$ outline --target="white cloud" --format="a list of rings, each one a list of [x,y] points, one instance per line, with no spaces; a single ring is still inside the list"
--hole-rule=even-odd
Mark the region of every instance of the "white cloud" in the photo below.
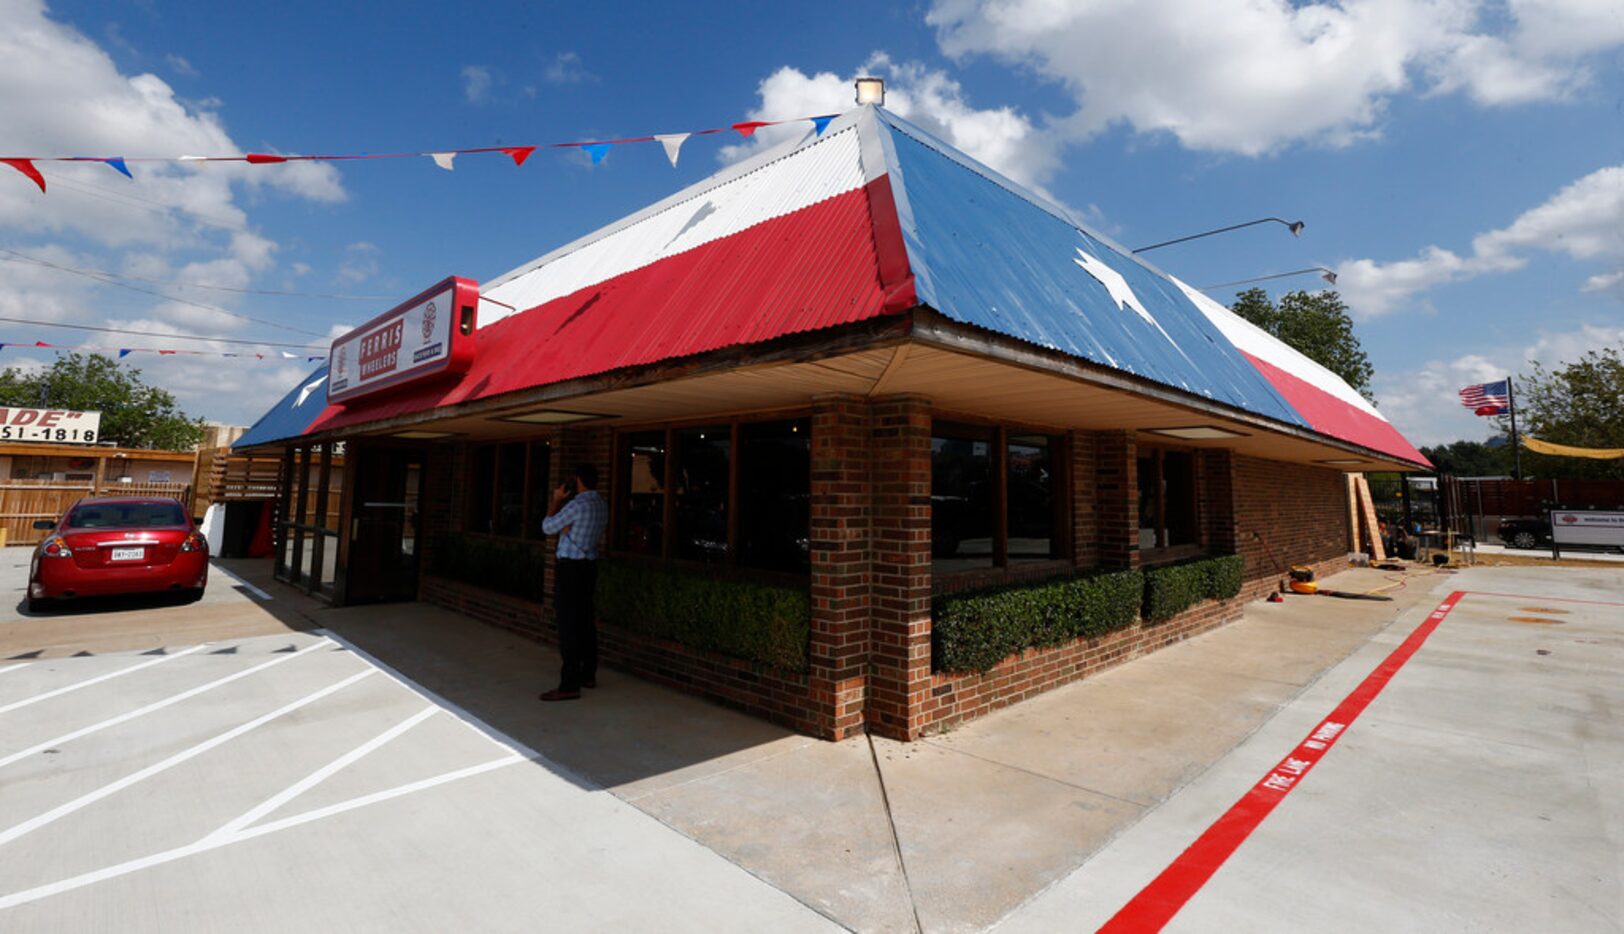
[[[95,326],[127,327],[148,336],[63,331],[38,324],[3,323],[3,340],[97,346],[115,352],[119,346],[160,346],[166,336],[184,333],[226,334],[246,329],[243,318],[136,291],[161,292],[235,312],[237,297],[164,284],[190,282],[244,289],[276,268],[277,244],[254,227],[240,197],[245,192],[279,194],[321,203],[340,201],[347,196],[333,167],[308,163],[279,165],[131,163],[132,180],[102,165],[40,163],[50,188],[46,195],[8,167],[0,171],[0,245],[22,255],[80,270],[108,270],[161,282],[126,282],[126,289],[98,279],[7,258],[0,262],[0,316]],[[245,146],[230,137],[214,103],[188,103],[155,74],[123,74],[105,48],[68,25],[52,20],[39,0],[0,0],[0,121],[8,154],[183,155],[270,151],[267,143]],[[177,394],[194,414],[233,420],[254,419],[306,369],[302,357],[295,368],[279,363],[180,355],[139,359],[151,380]],[[170,346],[252,352],[255,348],[169,339]],[[9,349],[1,363],[36,365],[49,355],[15,353]],[[184,75],[191,63],[172,55],[165,64]],[[142,60],[138,50],[130,49],[130,60]]]
[[[1459,403],[1458,391],[1468,385],[1496,380],[1530,371],[1533,360],[1550,369],[1576,360],[1585,353],[1598,347],[1624,347],[1624,327],[1588,324],[1571,331],[1541,332],[1534,343],[1521,348],[1511,347],[1488,350],[1451,359],[1430,361],[1415,370],[1404,372],[1378,371],[1373,387],[1383,414],[1416,445],[1431,445],[1463,439],[1480,441],[1497,431],[1493,422],[1475,415]]]
[[[1562,97],[1588,82],[1587,56],[1624,44],[1617,0],[1510,0],[1506,16],[1492,0],[1349,0],[1301,3],[1265,0],[936,0],[927,17],[944,52],[953,57],[988,55],[1029,69],[1068,88],[1078,108],[1066,125],[1082,137],[1122,122],[1143,133],[1169,133],[1187,148],[1261,155],[1297,143],[1345,144],[1379,133],[1387,101],[1405,92],[1465,92],[1486,106]]]
[[[1559,253],[1577,260],[1601,260],[1618,268],[1591,277],[1584,287],[1588,292],[1614,288],[1624,280],[1624,164],[1598,170],[1564,187],[1542,204],[1523,213],[1508,226],[1474,236],[1470,253],[1464,256],[1439,246],[1429,246],[1414,259],[1383,263],[1368,258],[1338,263],[1339,289],[1358,316],[1371,317],[1399,310],[1416,295],[1438,286],[1483,275],[1515,270],[1526,264],[1528,255],[1535,252]]]
[[[855,76],[862,74],[886,78],[886,109],[915,123],[1016,182],[1039,190],[1059,166],[1058,139],[1010,107],[979,109],[969,103],[960,84],[944,72],[915,63],[896,63],[883,53],[876,53],[848,77],[822,71],[811,75],[785,65],[759,84],[760,105],[747,116],[751,120],[768,120],[839,113],[853,108]],[[807,124],[760,128],[748,143],[724,147],[720,158],[732,162],[763,147],[806,134]]]
[[[171,53],[165,56],[165,60],[172,71],[184,77],[194,78],[199,77],[199,72],[185,57]]]
[[[556,85],[569,85],[594,80],[595,76],[586,70],[578,53],[571,51],[559,52],[544,70],[544,78],[548,83]]]
[[[377,275],[380,269],[379,258],[381,251],[378,246],[368,241],[357,241],[346,246],[345,259],[338,269],[338,277],[346,283],[356,284],[364,282]]]
[[[487,66],[470,64],[463,67],[461,71],[461,77],[465,99],[472,104],[481,104],[488,101],[493,87],[494,78],[491,68]]]

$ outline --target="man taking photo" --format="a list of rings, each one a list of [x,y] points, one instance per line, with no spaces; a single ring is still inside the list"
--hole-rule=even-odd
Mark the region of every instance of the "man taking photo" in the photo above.
[[[599,542],[608,524],[608,505],[597,491],[597,469],[590,463],[577,465],[571,479],[554,490],[547,515],[542,524],[545,535],[559,535],[556,551],[554,604],[562,663],[558,688],[541,693],[539,699],[547,702],[579,699],[581,688],[596,688],[597,642],[594,597]]]

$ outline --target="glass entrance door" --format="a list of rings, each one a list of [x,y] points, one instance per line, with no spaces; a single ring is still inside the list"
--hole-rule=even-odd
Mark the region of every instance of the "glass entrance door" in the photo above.
[[[355,492],[345,602],[352,603],[415,600],[417,593],[421,517],[420,510],[424,457],[421,451],[383,448],[373,448],[360,453]]]

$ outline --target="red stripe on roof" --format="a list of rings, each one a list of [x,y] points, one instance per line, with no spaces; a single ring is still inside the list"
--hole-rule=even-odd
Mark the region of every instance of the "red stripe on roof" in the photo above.
[[[1431,466],[1430,461],[1417,450],[1388,422],[1359,409],[1323,390],[1251,354],[1244,355],[1317,432],[1369,448],[1409,463]]]
[[[479,329],[477,355],[471,369],[461,377],[411,386],[339,407],[330,406],[308,427],[307,432],[346,427],[568,380],[851,323],[898,312],[898,284],[882,288],[870,203],[891,204],[887,175],[864,186],[580,290]]]

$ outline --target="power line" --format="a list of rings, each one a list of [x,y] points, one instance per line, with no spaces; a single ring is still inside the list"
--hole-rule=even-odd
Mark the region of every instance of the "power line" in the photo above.
[[[27,256],[12,250],[0,248],[0,252],[20,260],[118,287],[209,311],[260,324],[310,336],[325,338],[323,334],[231,311],[221,308],[123,282],[88,271],[78,269]]]
[[[289,348],[308,350],[310,344],[303,344],[180,334],[160,334],[130,329],[70,324],[9,317],[0,317],[0,322],[12,323],[106,333],[127,334],[166,340],[184,340],[214,342],[238,345]]]
[[[46,172],[46,176],[55,184],[64,186],[78,193],[122,206],[146,211],[166,218],[176,211],[210,225],[229,230],[238,231],[245,229],[245,222],[241,220],[227,220],[181,206],[168,204],[123,191],[119,191],[79,179],[68,178],[57,172]]]
[[[313,293],[296,291],[249,289],[176,281],[116,273],[79,267],[71,267],[59,264],[55,267],[88,275],[130,281],[145,282],[182,288],[194,288],[242,294],[290,297],[303,297],[373,302],[393,300],[390,296],[380,296],[327,293]],[[44,265],[52,265],[43,261],[27,258],[9,260]]]

